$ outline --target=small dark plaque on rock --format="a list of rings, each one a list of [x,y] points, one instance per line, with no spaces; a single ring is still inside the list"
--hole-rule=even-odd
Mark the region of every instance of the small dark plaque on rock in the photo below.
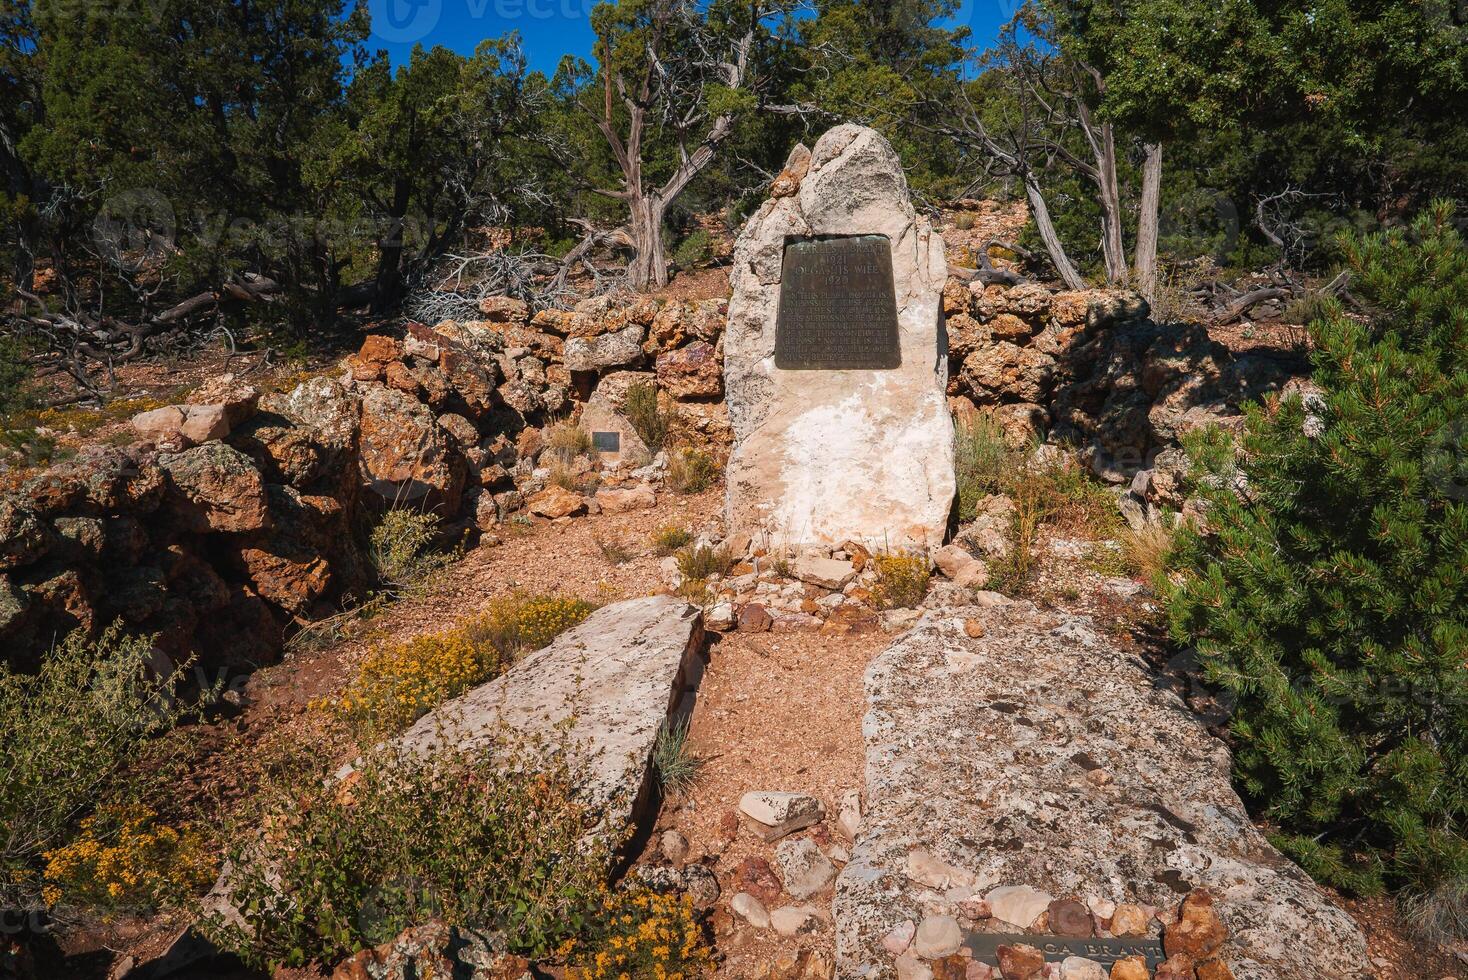
[[[1002,945],[1013,946],[1023,944],[1039,949],[1047,962],[1057,962],[1073,955],[1092,960],[1109,969],[1117,961],[1132,956],[1143,956],[1148,967],[1154,969],[1164,961],[1165,955],[1160,940],[1151,938],[1073,938],[1045,935],[990,934],[969,931],[964,935],[963,945],[971,950],[974,960],[997,967],[997,948]]]
[[[775,346],[775,367],[787,370],[835,370],[894,369],[901,365],[895,290],[889,240],[880,234],[788,240],[784,249]]]
[[[616,453],[620,452],[620,433],[615,431],[592,431],[592,445],[595,452]]]

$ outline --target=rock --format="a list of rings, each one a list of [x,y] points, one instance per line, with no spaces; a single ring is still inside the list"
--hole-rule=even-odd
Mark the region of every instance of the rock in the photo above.
[[[659,839],[659,850],[663,858],[675,866],[683,864],[689,853],[689,843],[686,837],[676,830],[666,830]]]
[[[894,964],[897,980],[934,980],[934,975],[931,968],[910,954],[904,954],[897,957]]]
[[[773,618],[768,612],[763,605],[756,603],[749,603],[740,608],[738,619],[738,628],[740,632],[765,632],[771,629],[773,622]]]
[[[481,299],[478,304],[479,312],[493,323],[525,322],[530,316],[528,305],[522,300],[507,296],[489,296]]]
[[[650,459],[652,454],[629,420],[622,413],[618,403],[606,389],[616,389],[613,378],[639,377],[629,371],[604,377],[595,393],[583,408],[579,421],[584,431],[596,438],[597,433],[610,434],[615,437],[616,449],[595,449],[596,455],[605,462],[632,460],[639,464]]]
[[[1194,961],[1186,955],[1180,953],[1171,956],[1158,967],[1154,975],[1154,980],[1195,980]]]
[[[836,822],[837,829],[850,840],[854,841],[861,826],[861,798],[859,790],[849,790],[842,794]]]
[[[1125,957],[1113,963],[1109,975],[1109,980],[1150,980],[1150,973],[1146,965],[1145,958],[1139,955]]]
[[[770,915],[763,903],[757,897],[745,892],[738,892],[730,901],[730,908],[756,928],[768,928],[770,924]]]
[[[0,499],[0,570],[8,570],[31,564],[46,554],[55,542],[55,536],[51,528],[33,512],[8,499]]]
[[[1041,975],[1044,968],[1044,957],[1040,950],[1027,944],[1005,945],[997,946],[996,955],[1001,976],[1006,980],[1033,980]]]
[[[1197,965],[1195,969],[1196,980],[1234,980],[1234,975],[1231,969],[1220,959],[1211,959]]]
[[[882,943],[883,948],[895,956],[901,955],[909,949],[916,934],[916,924],[910,919],[901,922],[894,926],[883,936]]]
[[[437,425],[432,411],[427,405],[400,391],[376,385],[367,388],[362,398],[358,462],[362,478],[378,495],[398,506],[410,504],[425,509],[436,509],[447,514],[457,513],[466,477],[466,467],[462,456],[451,450],[447,433]]]
[[[819,139],[797,193],[768,200],[745,225],[735,245],[728,324],[724,339],[725,387],[735,445],[727,468],[727,525],[730,531],[761,531],[793,548],[811,544],[836,545],[849,539],[897,548],[941,545],[954,492],[952,422],[947,410],[939,333],[946,268],[942,240],[912,208],[900,160],[888,142],[874,130],[839,124]],[[788,371],[774,366],[775,331],[786,243],[789,236],[886,235],[890,244],[901,345],[900,367],[880,370]]]
[[[1181,953],[1196,961],[1204,960],[1217,953],[1228,937],[1228,931],[1216,912],[1212,895],[1206,889],[1195,889],[1183,900],[1177,922],[1166,926],[1163,936],[1164,948],[1169,956]]]
[[[926,849],[918,849],[908,854],[904,873],[908,879],[939,891],[943,891],[957,887],[972,887],[976,881],[975,876],[971,873],[943,862]]]
[[[359,401],[338,382],[331,378],[317,377],[303,382],[287,394],[261,397],[261,407],[284,415],[298,422],[311,426],[314,436],[330,454],[341,455],[355,451],[358,441],[360,413]]]
[[[265,483],[249,458],[237,450],[221,443],[212,443],[174,454],[159,454],[158,463],[168,476],[168,493],[173,510],[186,530],[197,532],[217,531],[242,532],[262,529],[269,524]]]
[[[182,433],[186,417],[182,408],[178,406],[166,406],[137,414],[131,420],[130,425],[140,439],[155,446],[162,452],[180,452],[196,443]]]
[[[1145,936],[1149,933],[1148,923],[1150,918],[1141,907],[1133,903],[1122,903],[1117,905],[1111,916],[1110,931],[1114,936],[1122,937]]]
[[[1103,965],[1093,960],[1077,956],[1070,956],[1061,961],[1059,974],[1060,980],[1107,980],[1107,972]]]
[[[532,976],[528,960],[507,952],[503,934],[445,925],[441,920],[434,919],[424,924],[411,927],[392,940],[374,948],[360,951],[338,965],[332,974],[332,980],[417,980],[430,977],[439,978],[471,977],[475,980],[524,980]]]
[[[976,349],[963,362],[960,374],[962,384],[980,404],[993,404],[1001,402],[1040,403],[1049,392],[1056,363],[1054,358],[1029,347],[1020,347],[1007,340]]]
[[[720,602],[713,605],[705,614],[705,624],[708,629],[720,632],[726,632],[732,630],[737,622],[733,605],[728,602]]]
[[[852,562],[812,556],[803,556],[796,559],[791,566],[791,573],[797,579],[827,589],[838,590],[856,577],[857,572]]]
[[[719,397],[723,389],[723,375],[722,364],[714,346],[705,341],[695,341],[688,346],[661,354],[656,360],[656,372],[659,385],[677,400],[711,399]]]
[[[985,895],[991,909],[991,915],[995,918],[1022,928],[1029,928],[1040,915],[1047,911],[1053,898],[1047,893],[1025,885],[996,887]]]
[[[945,915],[930,915],[923,918],[917,927],[911,949],[917,956],[927,959],[938,959],[955,953],[961,945],[962,934],[957,922],[953,917]]]
[[[623,601],[602,607],[542,649],[520,660],[503,675],[435,708],[391,743],[409,755],[426,756],[445,749],[472,752],[487,745],[506,727],[546,736],[549,746],[569,745],[570,764],[586,771],[578,786],[582,801],[599,813],[606,828],[619,833],[652,803],[650,756],[662,724],[680,710],[701,674],[703,633],[699,610],[672,596],[659,595]],[[565,729],[565,741],[552,737]]]
[[[526,502],[526,507],[531,513],[550,519],[566,517],[579,513],[585,509],[587,501],[578,494],[555,484],[551,484],[529,498]]]
[[[572,371],[600,371],[635,363],[643,356],[641,345],[645,334],[644,327],[633,325],[618,331],[592,338],[584,337],[571,337],[565,342],[563,357],[566,368]]]
[[[1150,305],[1139,293],[1129,292],[1102,295],[1092,301],[1086,311],[1086,324],[1089,329],[1095,331],[1125,320],[1144,319],[1150,313]]]
[[[783,168],[772,184],[770,194],[772,198],[788,197],[796,193],[809,170],[812,157],[811,151],[802,143],[797,143],[788,156]]]
[[[1071,898],[1052,901],[1048,908],[1048,929],[1052,934],[1077,938],[1091,937],[1094,933],[1094,925],[1090,912],[1085,905],[1076,899]]]
[[[961,587],[971,588],[981,586],[988,580],[989,574],[987,563],[974,557],[965,549],[958,545],[950,544],[936,550],[933,554],[933,561],[943,575]]]
[[[742,795],[739,804],[740,811],[750,818],[764,825],[773,826],[809,816],[819,821],[824,813],[821,803],[813,797],[801,793],[769,791],[750,791]]]
[[[691,864],[681,870],[681,888],[691,899],[695,908],[705,910],[712,909],[722,892],[716,876],[711,869],[700,864]]]
[[[261,395],[256,387],[238,379],[230,372],[208,380],[190,393],[188,404],[183,407],[192,425],[197,414],[200,418],[200,426],[206,409],[216,410],[206,414],[218,417],[218,424],[222,426],[224,432],[207,438],[222,438],[224,434],[243,423],[256,411]]]
[[[820,924],[816,909],[811,905],[782,906],[769,913],[770,926],[779,935],[789,937],[800,935],[813,931]]]
[[[834,878],[836,873],[834,866],[809,837],[783,841],[775,850],[775,867],[786,892],[796,899],[805,899],[817,894],[826,888]]]
[[[1248,980],[1362,976],[1366,946],[1357,925],[1261,836],[1232,786],[1230,752],[1146,666],[1097,632],[1089,618],[1009,604],[930,613],[869,663],[866,672],[864,827],[836,884],[833,906],[839,971],[857,976],[891,960],[880,941],[893,922],[913,917],[932,890],[906,878],[908,855],[921,848],[948,859],[955,842],[965,841],[962,864],[986,883],[1006,886],[986,893],[994,918],[1026,927],[1058,896],[1084,895],[1138,906],[1175,907],[1184,889],[1207,889],[1217,900],[1192,899],[1174,933],[1174,944],[1215,953]],[[1080,776],[1078,752],[1113,774],[1111,783],[1098,787]],[[982,619],[987,632],[974,639],[963,628],[967,618]],[[1226,940],[1210,921],[1214,913],[1227,930]]]
[[[734,877],[737,888],[754,896],[767,904],[772,903],[780,898],[782,891],[781,883],[766,860],[756,857],[748,857],[735,868]]]
[[[463,416],[455,413],[445,413],[437,417],[437,423],[457,444],[462,449],[467,449],[478,445],[480,437],[477,429],[471,421]]]
[[[593,497],[604,513],[617,514],[656,507],[656,495],[652,487],[646,484],[640,484],[635,487],[626,489],[600,489]]]

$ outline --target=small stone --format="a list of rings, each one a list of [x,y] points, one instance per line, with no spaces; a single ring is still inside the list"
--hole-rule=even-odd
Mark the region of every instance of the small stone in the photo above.
[[[1144,956],[1134,955],[1123,958],[1113,963],[1109,976],[1109,980],[1149,980],[1150,976]]]
[[[897,980],[933,980],[933,972],[928,966],[910,954],[904,954],[897,957],[894,964],[896,970]]]
[[[917,849],[908,854],[906,866],[906,874],[908,878],[917,883],[939,890],[944,890],[955,887],[973,886],[976,880],[972,873],[946,864],[924,849]]]
[[[722,892],[717,877],[711,869],[701,864],[692,864],[684,868],[682,873],[683,889],[692,900],[695,907],[699,909],[708,909],[713,907]]]
[[[965,980],[996,980],[999,975],[994,967],[976,960],[970,960],[967,965],[965,975]]]
[[[746,892],[738,892],[730,901],[730,909],[756,928],[768,928],[770,924],[770,915],[765,906],[758,898]]]
[[[961,952],[935,960],[929,964],[934,973],[935,980],[967,980],[967,965],[972,959]]]
[[[1211,894],[1203,889],[1195,889],[1184,899],[1180,908],[1178,921],[1164,929],[1164,949],[1170,957],[1176,954],[1182,954],[1195,961],[1209,958],[1222,946],[1228,935],[1227,929],[1217,915]]]
[[[704,624],[707,629],[722,632],[732,630],[737,622],[732,603],[726,602],[720,602],[715,604],[705,613]]]
[[[959,902],[959,911],[969,919],[980,920],[992,918],[992,908],[986,900],[979,898],[971,898]]]
[[[773,618],[762,604],[750,603],[741,608],[738,615],[738,628],[740,632],[752,632],[756,633],[769,631],[773,624]]]
[[[1234,975],[1229,967],[1220,959],[1215,958],[1196,965],[1196,980],[1235,980]]]
[[[794,898],[804,899],[823,891],[835,877],[835,869],[829,859],[819,851],[815,843],[807,837],[783,842],[776,848],[775,865],[786,891]]]
[[[1046,912],[1054,897],[1047,893],[1024,885],[997,887],[984,896],[989,903],[994,918],[1022,928],[1028,928],[1041,914]]]
[[[956,953],[962,942],[962,933],[957,922],[953,917],[945,915],[930,915],[925,917],[917,927],[912,946],[913,953],[926,959],[938,959]]]
[[[1089,910],[1078,900],[1070,898],[1053,901],[1048,907],[1048,919],[1050,931],[1059,935],[1077,938],[1086,938],[1092,936],[1094,927]]]
[[[836,829],[850,840],[854,841],[861,825],[861,809],[860,792],[856,790],[848,790],[842,794],[836,824]]]
[[[999,945],[996,950],[996,957],[998,961],[1001,976],[1006,980],[1033,980],[1041,975],[1044,968],[1044,960],[1043,953],[1035,947],[1024,944],[1015,945]]]
[[[1060,962],[1060,980],[1107,980],[1106,970],[1101,964],[1093,960],[1076,956],[1070,956]]]
[[[792,573],[796,579],[827,589],[839,590],[856,577],[856,570],[852,562],[812,556],[797,558],[792,567]]]
[[[1154,980],[1195,980],[1194,962],[1188,955],[1181,953],[1169,955],[1167,960],[1158,967],[1154,976]]]
[[[748,892],[767,904],[778,900],[782,893],[782,885],[766,860],[756,857],[748,857],[736,868],[734,877],[736,886],[740,891]]]
[[[883,948],[895,956],[899,956],[908,950],[912,943],[916,930],[916,924],[910,920],[904,920],[893,927],[882,939]]]
[[[816,909],[808,904],[797,906],[784,906],[769,913],[770,925],[778,935],[790,937],[813,931],[819,923]]]
[[[802,816],[815,815],[818,819],[823,813],[821,802],[806,794],[775,791],[752,791],[744,793],[739,802],[739,810],[752,819],[770,827]]]
[[[1117,905],[1111,917],[1110,932],[1115,936],[1122,937],[1147,935],[1149,917],[1141,907],[1130,902]]]
[[[527,508],[531,513],[550,519],[570,516],[584,510],[585,502],[582,496],[553,483],[527,500]]]
[[[979,620],[970,618],[965,620],[964,627],[965,635],[971,638],[980,638],[984,636],[986,631],[984,626]]]
[[[1099,768],[1088,771],[1085,777],[1088,782],[1095,786],[1099,787],[1107,785],[1112,782],[1113,776],[1108,770]]]
[[[686,837],[678,831],[669,829],[662,834],[659,841],[659,849],[664,859],[675,866],[680,865],[686,860],[689,850],[689,843]]]
[[[933,561],[943,575],[957,585],[966,588],[976,587],[985,583],[989,576],[989,571],[986,563],[972,555],[960,545],[950,544],[937,549],[933,553]]]
[[[850,854],[845,847],[838,844],[831,844],[824,849],[824,852],[829,859],[835,863],[844,865],[850,862]]]
[[[830,980],[834,975],[834,963],[822,953],[811,951],[808,956],[801,980]]]

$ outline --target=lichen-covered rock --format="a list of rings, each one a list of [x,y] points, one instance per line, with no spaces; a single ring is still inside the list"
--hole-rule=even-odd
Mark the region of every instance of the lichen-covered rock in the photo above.
[[[722,393],[723,379],[722,363],[714,346],[704,341],[695,341],[687,346],[661,355],[657,358],[656,373],[659,385],[677,400],[717,398]]]
[[[466,477],[466,466],[462,456],[451,448],[448,435],[437,425],[430,407],[401,392],[383,386],[369,386],[362,396],[359,447],[359,465],[363,480],[380,496],[397,504],[411,503],[456,514]]]
[[[1056,363],[1054,358],[1028,347],[1021,347],[1009,341],[1002,341],[979,347],[964,360],[959,377],[979,404],[991,404],[1005,401],[1037,403],[1049,393]]]
[[[159,455],[158,464],[167,473],[170,514],[183,530],[198,532],[244,532],[258,530],[268,526],[269,520],[265,483],[259,471],[248,457],[235,448],[222,443],[209,443],[180,453]]]
[[[0,571],[11,569],[29,564],[45,555],[54,542],[55,537],[51,528],[30,510],[9,499],[0,499]]]
[[[331,980],[461,980],[528,980],[532,975],[528,960],[508,952],[505,938],[502,934],[449,925],[436,919],[407,929],[393,939],[374,948],[361,950],[336,967]]]
[[[1369,966],[1361,931],[1303,872],[1272,848],[1254,826],[1231,784],[1229,753],[1172,691],[1157,683],[1143,663],[1100,637],[1086,618],[1044,613],[1023,602],[930,613],[869,665],[866,674],[866,809],[850,862],[839,875],[834,908],[841,975],[877,978],[893,976],[892,954],[881,945],[894,926],[923,918],[927,891],[904,874],[912,851],[919,849],[972,874],[997,916],[1048,912],[1054,896],[1085,896],[1094,901],[1173,908],[1193,889],[1206,888],[1212,901],[1195,898],[1186,907],[1174,944],[1223,959],[1236,976],[1250,980],[1292,980],[1297,977],[1360,977]],[[1035,890],[1034,901],[1020,911],[1001,888]],[[1112,774],[1108,781],[1085,778],[1097,766]]]
[[[571,371],[600,371],[636,363],[643,357],[642,344],[646,328],[634,324],[617,331],[592,338],[578,337],[571,338],[566,341],[563,353],[564,364]]]

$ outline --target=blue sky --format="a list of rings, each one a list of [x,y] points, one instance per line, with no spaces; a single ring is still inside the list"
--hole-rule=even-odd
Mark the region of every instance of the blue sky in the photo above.
[[[532,67],[551,74],[564,54],[571,53],[589,59],[594,38],[588,18],[597,0],[368,0],[374,30],[366,45],[371,49],[386,49],[395,64],[404,63],[416,42],[427,46],[442,45],[464,54],[471,53],[480,40],[519,31]],[[1018,0],[963,0],[953,17],[944,22],[950,25],[968,24],[980,45],[992,40],[1000,27],[1013,13]]]

